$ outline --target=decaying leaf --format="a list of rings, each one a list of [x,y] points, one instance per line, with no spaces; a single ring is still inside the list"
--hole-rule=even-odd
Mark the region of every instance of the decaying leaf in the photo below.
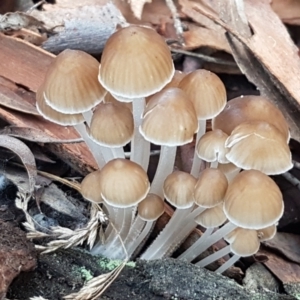
[[[33,26],[38,27],[42,27],[43,23],[35,18],[25,13],[21,12],[10,12],[3,15],[0,15],[0,32],[3,32],[15,30],[19,30],[22,28],[27,28]]]
[[[144,6],[146,3],[150,3],[153,1],[151,0],[129,0],[130,6],[133,13],[136,18],[140,20],[142,16]]]
[[[284,23],[295,25],[300,25],[300,1],[298,0],[272,0],[271,2],[271,6],[272,8],[278,15]]]
[[[6,86],[0,84],[0,105],[17,111],[32,115],[40,116],[40,115],[34,106],[25,101],[19,96]]]
[[[32,195],[34,191],[36,180],[37,175],[37,171],[35,161],[35,159],[30,149],[24,143],[17,139],[16,138],[4,135],[0,135],[0,146],[8,149],[15,153],[21,160],[27,171],[29,180],[29,188],[28,192]]]
[[[52,10],[48,12],[35,12],[35,14],[39,14],[42,18],[46,18],[44,22],[49,22],[53,23],[53,20],[57,20],[55,26],[59,26],[55,30],[56,34],[51,37],[43,43],[42,48],[53,53],[58,53],[67,48],[81,50],[93,54],[101,53],[108,38],[115,31],[117,24],[125,24],[126,21],[117,7],[113,3],[109,3],[103,6],[97,5],[93,5],[74,8],[61,8],[58,10]],[[51,20],[47,21],[49,17]]]
[[[286,260],[279,255],[275,254],[276,253],[271,252],[261,249],[259,252],[259,254],[267,255],[268,259],[264,264],[283,284],[285,284],[293,282],[300,282],[300,268],[299,264]]]
[[[264,242],[265,245],[274,250],[275,250],[283,255],[290,260],[299,264],[300,264],[300,236],[295,234],[280,232],[278,232],[273,239],[272,239],[268,241]]]
[[[227,41],[223,31],[218,31],[208,28],[198,26],[192,23],[188,23],[188,30],[183,33],[185,41],[185,45],[183,49],[190,50],[196,49],[202,47],[208,47],[213,49],[218,50],[224,51],[231,54],[231,49]]]
[[[289,123],[291,131],[291,136],[298,141],[300,141],[300,59],[298,55],[298,50],[281,21],[271,8],[268,0],[245,0],[245,11],[248,22],[254,34],[249,37],[241,34],[238,27],[241,22],[225,23],[217,13],[203,5],[191,1],[189,9],[193,12],[193,19],[198,14],[203,18],[204,15],[223,27],[227,32],[226,36],[231,46],[235,60],[247,78],[257,86],[261,93],[269,98],[281,109]],[[227,10],[223,9],[223,18],[227,14],[232,12],[231,8]],[[234,16],[230,16],[225,19],[230,20]],[[223,2],[224,5],[229,5],[229,2]],[[240,18],[236,14],[233,18]]]
[[[0,134],[7,135],[33,142],[40,143],[59,143],[57,144],[65,143],[63,144],[71,143],[75,143],[82,142],[82,138],[75,139],[65,140],[58,139],[47,134],[46,132],[36,128],[24,127],[12,126],[8,126],[1,130],[0,129]]]

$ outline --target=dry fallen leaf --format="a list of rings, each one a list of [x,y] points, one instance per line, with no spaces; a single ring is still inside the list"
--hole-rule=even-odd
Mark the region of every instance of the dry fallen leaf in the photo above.
[[[0,84],[0,105],[17,111],[32,115],[40,116],[40,115],[34,106],[29,104],[30,103],[26,102],[19,96],[6,86]]]
[[[71,143],[75,143],[82,142],[82,138],[74,139],[63,140],[55,138],[47,134],[46,132],[36,128],[24,127],[12,126],[8,126],[1,130],[0,129],[0,134],[5,135],[7,135],[33,142],[40,143],[65,143],[63,144]]]
[[[300,264],[300,236],[295,234],[280,232],[278,232],[273,239],[272,239],[268,241],[264,242],[265,245],[274,250],[282,254],[287,258],[292,261],[297,263]]]
[[[300,267],[298,264],[286,260],[280,256],[272,252],[270,252],[264,249],[260,249],[258,254],[264,255],[268,257],[267,261],[263,263],[283,284],[285,284],[293,282],[300,282]]]
[[[67,48],[81,50],[93,54],[101,53],[108,38],[115,30],[118,24],[125,24],[126,21],[117,7],[113,3],[109,3],[103,6],[97,5],[84,6],[82,7],[60,8],[55,10],[45,11],[35,11],[35,15],[44,20],[45,24],[48,28],[52,26],[57,26],[54,31],[56,33],[41,45],[44,49],[53,53],[58,53]]]
[[[238,14],[232,15],[225,15],[232,13],[232,7],[227,9],[222,9],[222,17],[228,20],[234,19],[236,21],[227,23],[222,20],[214,11],[199,3],[191,2],[189,8],[193,13],[194,20],[198,14],[202,19],[204,15],[223,27],[227,32],[226,36],[231,46],[234,57],[239,66],[248,79],[255,84],[262,94],[271,99],[283,112],[289,123],[291,131],[291,136],[298,141],[300,141],[300,59],[298,55],[298,50],[281,21],[271,8],[268,0],[245,0],[245,14],[253,32],[249,38],[245,33],[245,28],[240,25],[244,23]],[[229,5],[229,2],[219,2],[225,5]],[[230,5],[234,5],[231,1]]]
[[[271,6],[272,8],[278,15],[284,23],[295,25],[300,25],[300,1],[298,0],[272,0],[271,2]]]
[[[134,15],[137,19],[141,19],[143,11],[144,6],[146,3],[150,3],[153,1],[151,0],[129,0],[130,6],[132,11]]]
[[[29,188],[27,192],[31,195],[33,194],[35,186],[37,174],[36,164],[35,163],[35,159],[30,149],[24,143],[17,139],[16,138],[5,135],[0,135],[0,146],[8,149],[15,153],[21,160],[27,172],[29,180]]]
[[[42,27],[43,23],[35,18],[25,13],[21,12],[14,12],[12,13],[7,13],[3,15],[0,15],[0,32],[3,32],[15,30],[19,30],[23,28],[27,28],[33,26],[38,27]]]

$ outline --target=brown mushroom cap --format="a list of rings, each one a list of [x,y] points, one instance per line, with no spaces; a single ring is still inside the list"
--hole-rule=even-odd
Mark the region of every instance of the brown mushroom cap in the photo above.
[[[145,112],[143,121],[139,131],[145,139],[155,144],[170,146],[176,146],[185,144],[192,141],[194,134],[198,129],[198,122],[194,108],[184,92],[177,88],[167,88],[154,95],[148,103]]]
[[[120,147],[124,146],[129,143],[133,135],[134,130],[133,117],[131,112],[128,108],[117,103],[100,103],[94,112],[91,122],[89,130],[90,137],[97,143],[103,146],[116,147]]]
[[[47,105],[56,110],[63,113],[70,114],[82,113],[88,111],[102,101],[106,91],[100,84],[97,79],[99,64],[97,60],[90,55],[82,51],[76,50],[71,50],[67,49],[60,53],[53,61],[46,74],[44,82],[44,94]]]
[[[97,171],[92,172],[86,176],[85,177],[81,183],[81,193],[84,198],[92,202],[98,203],[102,203],[103,201],[101,194],[101,190],[99,184],[101,170],[97,170]]]
[[[201,172],[199,177],[195,186],[194,195],[194,200],[196,204],[202,207],[209,208],[213,207],[223,202],[226,191],[228,186],[228,182],[225,175],[221,171],[217,169],[208,168]]]
[[[226,94],[226,90],[224,85],[217,75],[209,71],[202,69],[191,72],[186,75],[180,82],[178,87],[185,91],[192,102],[194,106],[199,120],[205,120],[210,119],[218,115],[225,107],[227,98]]]
[[[150,184],[146,173],[141,166],[131,161],[124,159],[119,158],[110,161],[103,167],[100,174],[99,187],[101,190],[101,194],[105,202],[111,205],[116,207],[123,208],[133,206],[137,204],[143,200],[146,196],[150,188]]]
[[[257,230],[258,237],[261,242],[265,241],[270,240],[275,236],[277,232],[277,228],[276,224],[274,224],[270,226],[262,229]]]
[[[256,230],[252,230],[241,228],[238,227],[228,235],[230,235],[230,237],[226,239],[230,239],[230,244],[231,252],[232,252],[237,255],[244,257],[254,255],[258,251],[260,246],[260,242],[258,238]]]
[[[164,212],[165,209],[164,202],[161,197],[151,193],[147,195],[147,197],[138,204],[138,213],[139,217],[145,221],[154,221],[158,219]]]
[[[224,198],[224,212],[230,222],[240,227],[250,229],[261,229],[270,226],[278,221],[282,216],[284,208],[281,191],[273,180],[262,172],[255,170],[248,170],[240,173],[235,177],[229,185]]]
[[[291,159],[291,153],[285,139],[276,127],[265,122],[257,121],[243,122],[234,129],[224,145],[230,149],[226,156],[226,158],[240,168],[248,170],[253,169],[259,170],[266,174],[271,175],[280,174],[285,172],[292,168],[293,166]]]
[[[206,228],[213,228],[218,227],[225,223],[227,219],[226,215],[224,214],[223,207],[223,203],[220,204],[215,206],[211,208],[207,208],[205,211],[200,214],[195,218],[195,222],[200,225]]]
[[[104,97],[103,102],[106,103],[116,103],[124,106],[130,109],[131,112],[132,110],[132,102],[121,102],[119,101],[115,98],[114,97],[111,93],[107,92],[107,93]]]
[[[198,157],[208,162],[212,162],[217,161],[221,163],[227,163],[229,162],[227,158],[225,156],[229,150],[229,149],[225,147],[225,142],[229,136],[222,131],[218,129],[217,130],[206,132],[199,140],[196,146],[196,150]]]
[[[233,99],[229,101],[223,111],[217,116],[212,120],[212,129],[220,129],[229,135],[230,135],[234,128],[244,122],[251,121],[264,121],[276,127],[281,133],[284,137],[287,142],[290,136],[289,132],[289,128],[287,122],[284,117],[282,113],[277,107],[272,104],[272,102],[261,96],[241,96]]]
[[[64,114],[57,111],[48,106],[44,98],[44,85],[42,84],[38,89],[36,95],[36,107],[38,111],[45,119],[57,124],[64,126],[71,126],[85,122],[82,114]]]
[[[130,25],[130,26],[120,29],[112,35],[107,41],[102,54],[101,65],[98,78],[102,85],[119,100],[119,96],[132,99],[137,98],[146,97],[159,91],[171,80],[175,71],[170,51],[164,40],[157,32],[150,28],[136,25]]]
[[[194,203],[193,196],[195,185],[197,180],[193,176],[188,173],[180,171],[176,171],[167,176],[164,182],[163,191],[164,191],[164,195],[167,201],[171,204],[177,208],[183,209],[191,207]]]

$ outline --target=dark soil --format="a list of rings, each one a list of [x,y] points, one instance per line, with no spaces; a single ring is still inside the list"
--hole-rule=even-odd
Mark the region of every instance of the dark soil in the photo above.
[[[211,299],[239,299],[248,300],[263,299],[267,300],[284,299],[296,299],[290,296],[275,294],[270,292],[258,293],[253,293],[246,290],[232,280],[204,269],[200,268],[188,263],[171,259],[154,261],[138,261],[134,266],[126,266],[117,279],[105,292],[99,299],[108,300],[108,299],[121,300],[131,299],[135,300],[156,299],[206,300]],[[93,276],[97,276],[102,273],[107,272],[116,265],[116,262],[91,256],[86,252],[76,249],[71,250],[61,250],[54,253],[40,256],[38,266],[35,271],[21,274],[13,283],[10,287],[7,297],[10,299],[15,299],[24,300],[34,296],[42,296],[47,299],[52,300],[62,299],[63,296],[79,290],[86,280]]]

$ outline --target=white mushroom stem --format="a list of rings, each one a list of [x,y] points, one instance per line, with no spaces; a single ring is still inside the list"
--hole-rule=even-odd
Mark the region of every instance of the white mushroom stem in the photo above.
[[[188,261],[192,261],[193,260],[203,252],[211,246],[227,235],[234,230],[237,226],[230,222],[226,224],[211,235],[202,243],[202,241],[198,240],[193,244],[193,250],[191,253],[188,248],[180,257],[182,257],[186,256],[185,252],[189,251],[189,253],[188,257],[187,257]]]
[[[92,141],[88,135],[87,130],[86,132],[86,127],[84,123],[79,123],[81,124],[74,125],[74,127],[79,134],[83,139],[89,149],[96,161],[99,168],[100,169],[104,166],[106,162],[102,153],[99,149],[99,145],[98,145],[93,141]]]
[[[205,243],[210,235],[211,235],[214,229],[215,228],[207,228],[203,235],[191,246],[184,252],[178,257],[178,259],[185,260],[189,262],[191,262],[193,259],[193,254],[196,250],[197,247],[202,244],[206,244]]]
[[[221,266],[214,272],[221,274],[224,272],[236,262],[240,259],[240,256],[235,254],[236,255],[234,255]]]
[[[144,227],[137,238],[132,240],[132,241],[128,246],[128,248],[126,248],[128,252],[128,257],[131,257],[150,232],[155,222],[156,221],[147,221]],[[137,218],[139,218],[138,216]]]
[[[218,160],[214,161],[210,163],[210,168],[217,168],[218,166]]]
[[[197,266],[204,267],[221,258],[226,255],[227,255],[231,252],[231,248],[230,245],[228,245],[226,246],[218,251],[217,251],[210,255],[200,261],[196,263]]]
[[[147,171],[149,162],[150,154],[150,143],[143,138],[139,131],[139,127],[140,127],[142,123],[144,110],[145,106],[145,98],[139,98],[133,100],[133,107],[134,129],[134,134],[133,138],[131,142],[131,158],[130,156],[131,161],[135,162],[143,167],[144,170]]]
[[[93,114],[93,112],[94,111],[90,110],[89,111],[82,113],[84,119],[87,125],[90,126]]]
[[[197,178],[198,178],[200,170],[201,163],[201,159],[198,156],[196,151],[196,147],[201,137],[205,134],[206,130],[206,120],[198,120],[199,128],[196,137],[195,150],[194,155],[193,162],[191,170],[191,175]]]
[[[164,199],[163,188],[163,184],[166,177],[173,171],[176,154],[177,147],[175,146],[172,147],[168,146],[161,146],[160,156],[156,172],[153,180],[151,186],[149,193],[155,194]],[[163,242],[167,234],[163,234],[163,240],[159,235],[157,238],[148,248],[144,254],[142,255],[142,259],[148,259],[147,257],[154,251],[155,247]],[[148,221],[146,226],[149,230],[147,233],[144,229],[143,233],[146,237],[150,231],[152,227],[148,226]],[[159,241],[156,240],[159,239]]]
[[[163,189],[163,187],[164,181],[169,174],[173,172],[176,155],[177,146],[166,146],[162,145],[158,164],[154,178],[151,184],[150,193],[156,194],[157,195],[162,198],[164,198]]]
[[[198,206],[192,213],[189,213],[191,209],[182,210],[182,212],[176,211],[173,213],[181,216],[180,220],[183,222],[179,222],[175,225],[172,219],[176,221],[177,217],[173,218],[173,216],[166,225],[164,229],[162,230],[154,241],[142,255],[141,258],[146,260],[162,258],[168,253],[169,253],[178,247],[187,236],[197,225],[193,219],[206,209]],[[192,222],[188,222],[189,219]],[[181,230],[178,228],[182,228]]]

